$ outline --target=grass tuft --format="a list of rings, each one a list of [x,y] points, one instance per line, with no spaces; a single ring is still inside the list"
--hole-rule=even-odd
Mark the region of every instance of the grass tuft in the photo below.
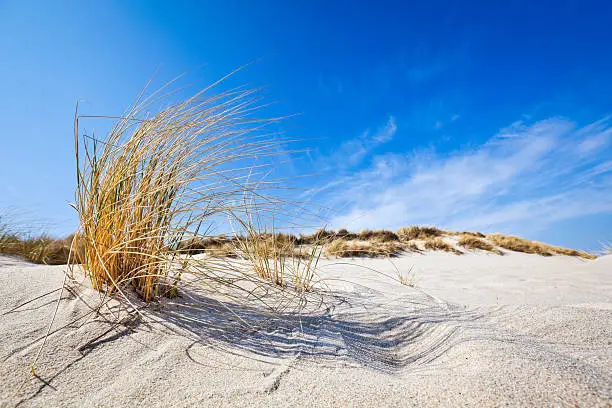
[[[361,240],[367,241],[374,240],[382,242],[386,242],[399,241],[399,237],[391,231],[385,230],[373,230],[375,231],[365,229],[360,232],[357,237],[360,241]]]
[[[397,256],[402,252],[404,248],[399,242],[391,241],[386,242],[382,241],[347,241],[343,239],[336,239],[325,247],[325,251],[326,255],[340,258],[355,257],[393,257]]]
[[[214,258],[220,256],[239,256],[238,250],[245,254],[256,274],[279,284],[284,284],[281,270],[268,277],[261,268],[269,254],[276,258],[288,256],[286,252],[278,253],[276,237],[271,248],[267,237],[248,231],[246,243],[236,234],[229,241],[226,235],[207,236],[203,242],[197,239],[200,228],[211,230],[216,224],[245,224],[250,210],[257,206],[261,212],[274,211],[279,202],[266,195],[265,189],[274,189],[278,183],[268,178],[273,160],[267,164],[266,159],[288,153],[282,145],[283,139],[262,133],[263,128],[274,121],[251,117],[260,107],[253,90],[239,89],[207,97],[208,88],[186,100],[167,104],[156,113],[149,115],[167,95],[162,95],[160,90],[147,97],[141,96],[133,107],[122,117],[117,120],[109,134],[101,140],[89,135],[78,136],[80,115],[75,117],[75,139],[77,170],[77,198],[75,206],[81,223],[76,236],[83,242],[84,252],[83,263],[95,289],[111,292],[121,291],[122,286],[130,284],[145,301],[155,300],[166,287],[172,287],[175,292],[185,270],[195,271],[210,280],[208,285],[219,285],[218,273],[246,274],[230,264],[222,271],[208,260],[184,256],[204,251]],[[313,280],[307,276],[299,284],[301,290],[309,288]]]
[[[449,252],[457,254],[461,254],[462,252],[456,249],[451,245],[446,242],[439,237],[430,237],[425,240],[424,245],[425,249]]]
[[[595,259],[596,256],[585,252],[551,245],[525,239],[520,237],[498,234],[487,234],[487,239],[495,245],[512,251],[536,254],[543,256],[562,255],[580,257],[586,259]]]
[[[417,239],[424,240],[434,237],[439,237],[444,235],[444,231],[441,230],[435,227],[427,227],[411,226],[398,229],[397,235],[401,240],[406,241],[413,240]]]
[[[70,236],[62,239],[53,238],[45,234],[37,236],[26,235],[17,233],[11,230],[7,224],[0,224],[0,254],[15,256],[20,257],[27,261],[40,264],[54,265],[58,265],[70,263],[78,263],[82,252],[82,246],[80,242],[75,241],[72,249],[74,236]]]
[[[503,252],[498,249],[494,246],[482,239],[472,234],[462,234],[458,242],[458,245],[467,248],[474,249],[478,249],[482,250],[496,253],[502,256]]]

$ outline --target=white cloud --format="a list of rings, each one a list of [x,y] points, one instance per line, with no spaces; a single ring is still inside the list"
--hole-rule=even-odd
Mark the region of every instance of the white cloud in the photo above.
[[[389,116],[387,123],[383,127],[379,128],[377,132],[372,136],[372,140],[373,140],[381,144],[391,141],[395,135],[397,130],[397,127],[395,119],[393,116]]]
[[[334,216],[331,222],[333,228],[345,227],[357,230],[361,228],[392,228],[412,224],[434,224],[444,227],[462,229],[475,228],[490,231],[496,230],[517,233],[533,231],[546,227],[557,221],[590,214],[612,212],[612,162],[606,159],[610,158],[612,126],[608,118],[578,129],[575,123],[564,119],[552,118],[529,125],[518,122],[503,130],[484,144],[474,149],[439,155],[434,153],[388,154],[373,157],[371,166],[349,176],[344,176],[340,186],[331,189],[327,197],[330,204],[347,209]]]
[[[389,116],[387,122],[381,126],[372,134],[369,128],[363,132],[358,137],[348,140],[341,144],[332,155],[319,158],[320,167],[328,167],[330,163],[334,163],[338,168],[349,168],[359,165],[368,154],[376,148],[383,144],[390,142],[394,137],[397,131],[397,127],[395,117]]]

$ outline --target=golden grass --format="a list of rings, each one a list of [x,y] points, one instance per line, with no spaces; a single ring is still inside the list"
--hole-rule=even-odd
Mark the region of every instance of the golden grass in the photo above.
[[[330,241],[336,236],[336,232],[323,228],[318,230],[312,234],[301,235],[297,238],[295,242],[300,245],[320,245]]]
[[[397,235],[401,240],[406,241],[417,239],[425,240],[434,237],[438,237],[444,235],[444,231],[441,230],[435,227],[427,227],[411,226],[409,227],[404,227],[397,230]]]
[[[466,248],[483,250],[496,253],[502,255],[503,253],[498,249],[494,246],[484,240],[473,234],[464,234],[459,237],[458,245]]]
[[[367,241],[374,240],[383,242],[400,241],[397,235],[391,231],[385,230],[369,230],[365,229],[359,233],[357,238],[361,240]]]
[[[322,251],[322,246],[317,243],[310,245],[308,249],[296,245],[297,238],[293,235],[276,232],[272,229],[269,233],[255,207],[253,211],[248,210],[246,218],[238,220],[247,236],[237,236],[235,240],[237,244],[237,248],[250,262],[259,277],[281,287],[285,287],[290,280],[294,289],[300,292],[307,292],[312,290],[317,274],[316,270]]]
[[[595,259],[596,256],[585,252],[551,245],[525,239],[520,237],[498,234],[487,234],[487,239],[495,245],[512,251],[543,255],[544,256],[560,255],[575,256],[587,259]]]
[[[398,255],[403,251],[403,247],[400,243],[393,241],[347,241],[343,239],[336,239],[325,247],[325,251],[326,255],[342,258],[351,257],[393,257]]]
[[[258,182],[257,175],[264,176],[262,160],[285,153],[281,140],[259,133],[270,121],[251,117],[259,108],[253,91],[239,89],[218,95],[205,97],[206,88],[187,100],[169,105],[144,119],[140,116],[151,110],[165,97],[159,90],[145,99],[142,95],[124,117],[118,118],[110,133],[101,141],[91,136],[78,137],[80,115],[75,117],[75,141],[77,169],[77,200],[75,206],[81,223],[76,237],[84,242],[84,266],[95,289],[111,292],[120,291],[122,286],[131,284],[146,302],[160,295],[160,288],[171,287],[176,289],[184,270],[195,271],[218,285],[217,274],[233,272],[213,270],[214,264],[204,265],[205,260],[184,258],[186,252],[208,251],[206,246],[198,248],[194,242],[181,245],[185,236],[197,236],[200,228],[208,228],[220,218],[241,222],[258,200],[258,212],[276,209],[274,198],[266,196],[262,186],[273,188],[274,181]],[[248,244],[231,243],[245,251],[256,273],[282,285],[279,276],[267,276],[261,269],[265,256],[269,255],[268,244],[257,238],[248,240]],[[228,245],[222,244],[219,250],[223,255],[234,255]],[[300,290],[311,286],[307,276],[300,284]]]
[[[209,250],[215,250],[220,248],[227,244],[232,242],[232,240],[223,236],[218,237],[192,237],[178,243],[177,249],[183,253],[189,255],[194,255],[198,254],[205,253]]]
[[[8,232],[8,229],[0,229],[0,254],[2,254],[20,257],[27,261],[40,264],[54,265],[58,265],[70,263],[78,263],[80,258],[79,250],[81,249],[77,242],[75,248],[71,250],[73,235],[63,239],[56,239],[44,234],[36,237],[28,236],[24,237]]]
[[[338,238],[348,240],[353,240],[358,238],[358,234],[350,232],[346,229],[344,228],[340,228],[334,235],[335,238]]]
[[[486,235],[480,232],[466,231],[445,231],[445,234],[453,236],[470,236],[478,238],[484,238],[487,236]]]
[[[431,237],[426,239],[425,240],[424,245],[425,249],[440,251],[451,252],[457,254],[461,254],[462,252],[456,249],[451,245],[446,242],[439,237]]]

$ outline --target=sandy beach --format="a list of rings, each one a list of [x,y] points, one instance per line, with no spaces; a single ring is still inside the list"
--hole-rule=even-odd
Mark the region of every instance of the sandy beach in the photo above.
[[[32,377],[29,363],[37,353],[54,310],[66,267],[33,265],[8,257],[0,257],[0,379],[0,406],[118,407],[123,406],[164,407],[203,406],[344,406],[367,407],[390,406],[567,406],[604,407],[612,405],[612,258],[608,255],[592,261],[563,256],[544,257],[510,252],[503,256],[475,252],[460,256],[434,252],[389,259],[322,260],[320,266],[324,289],[318,295],[326,307],[272,321],[250,332],[219,311],[217,303],[200,298],[196,308],[188,296],[142,307],[143,319],[117,321],[113,316],[121,308],[116,301],[107,302],[96,319],[92,316],[101,296],[85,283],[64,291],[53,328],[36,366],[36,377]],[[396,271],[411,272],[415,287],[402,285],[394,278]]]

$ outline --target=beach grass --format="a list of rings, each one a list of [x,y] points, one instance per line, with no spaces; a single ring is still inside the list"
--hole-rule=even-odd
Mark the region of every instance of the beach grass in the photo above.
[[[444,231],[432,226],[411,226],[398,229],[397,236],[402,240],[406,241],[418,239],[422,240],[426,240],[430,238],[437,237],[444,235]]]
[[[499,247],[518,252],[537,254],[543,256],[562,255],[580,257],[586,259],[596,259],[595,255],[586,252],[555,246],[510,235],[494,234],[489,234],[486,237],[490,242]]]
[[[467,233],[462,233],[459,238],[458,245],[465,248],[474,249],[478,249],[499,254],[500,256],[504,253],[488,242],[481,238],[476,235]]]
[[[430,237],[424,240],[424,248],[427,249],[437,251],[442,251],[449,252],[457,254],[461,254],[462,252],[458,250],[453,246],[442,239],[442,238],[436,236],[434,237]]]
[[[227,225],[235,223],[244,225],[249,211],[258,202],[258,211],[265,212],[274,206],[274,197],[267,196],[262,185],[268,187],[274,183],[267,179],[264,185],[256,176],[267,172],[265,159],[285,153],[282,139],[274,138],[262,131],[273,120],[253,118],[260,107],[254,90],[238,89],[207,97],[208,88],[183,101],[168,103],[155,114],[144,115],[165,99],[163,88],[146,97],[142,94],[131,109],[123,116],[117,118],[112,130],[102,139],[78,134],[79,122],[88,116],[75,116],[75,146],[77,169],[77,197],[75,208],[79,216],[80,226],[75,236],[84,247],[83,264],[95,289],[110,292],[120,291],[124,285],[131,285],[146,302],[159,297],[163,288],[177,288],[184,270],[189,269],[206,274],[212,270],[202,265],[205,259],[185,258],[186,254],[206,250],[217,256],[237,256],[236,248],[245,252],[257,274],[280,284],[282,271],[271,277],[262,272],[262,259],[270,255],[268,241],[259,239],[259,231],[247,230],[251,238],[245,246],[236,236],[227,242],[225,234],[200,233],[221,220]],[[307,277],[300,281],[300,291],[310,287],[312,280]],[[214,243],[216,250],[208,248]]]
[[[399,255],[404,249],[403,245],[395,241],[382,241],[378,240],[364,241],[348,241],[344,239],[336,239],[325,246],[325,254],[332,257],[344,258],[353,257],[368,257],[372,258],[379,257],[394,257]]]

